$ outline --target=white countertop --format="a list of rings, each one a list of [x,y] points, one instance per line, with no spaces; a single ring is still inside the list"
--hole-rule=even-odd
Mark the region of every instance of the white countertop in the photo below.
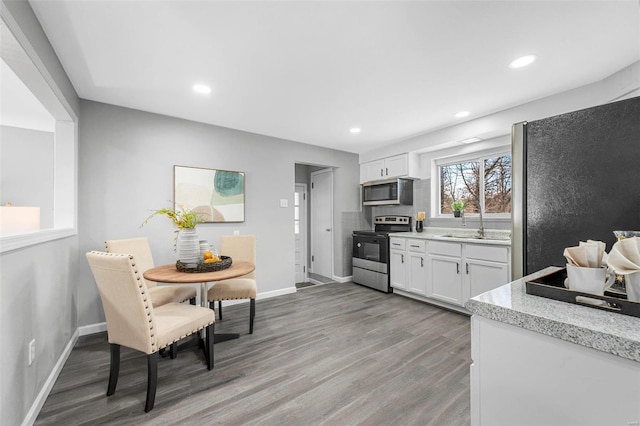
[[[473,314],[540,333],[563,340],[640,362],[640,318],[615,313],[526,294],[525,281],[555,271],[558,267],[549,267],[543,270],[470,299],[464,306]]]
[[[426,227],[422,233],[412,232],[389,233],[390,237],[408,238],[430,240],[437,240],[441,241],[496,245],[507,246],[511,246],[510,234],[510,230],[497,230],[489,229],[485,230],[485,239],[476,238],[478,230],[473,228],[466,229],[458,228],[444,228]]]

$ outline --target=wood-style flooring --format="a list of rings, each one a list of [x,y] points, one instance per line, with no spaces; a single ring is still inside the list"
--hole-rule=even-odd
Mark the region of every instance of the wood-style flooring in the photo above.
[[[399,296],[386,294],[351,283],[335,283],[305,288],[293,294],[257,301],[254,335],[249,335],[248,303],[224,308],[224,320],[216,322],[216,332],[241,332],[241,338],[215,345],[215,368],[208,372],[202,352],[194,348],[179,352],[177,359],[161,358],[158,364],[158,385],[155,407],[149,414],[143,411],[146,388],[146,357],[141,353],[123,348],[118,386],[114,396],[106,397],[109,366],[109,349],[105,333],[81,337],[73,350],[36,421],[37,425],[115,424],[128,425],[174,425],[466,425],[470,424],[469,378],[470,352],[470,326],[469,317]]]

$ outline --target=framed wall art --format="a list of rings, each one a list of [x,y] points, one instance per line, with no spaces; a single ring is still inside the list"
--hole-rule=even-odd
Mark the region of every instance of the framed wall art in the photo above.
[[[174,165],[174,201],[176,205],[183,206],[197,212],[205,223],[236,222],[245,222],[245,217],[244,172],[179,166]]]

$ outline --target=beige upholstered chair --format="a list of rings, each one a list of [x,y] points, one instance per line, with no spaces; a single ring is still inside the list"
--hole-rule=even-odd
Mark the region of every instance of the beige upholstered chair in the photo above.
[[[93,251],[86,255],[99,290],[105,314],[111,355],[110,373],[107,396],[114,395],[119,373],[120,346],[125,346],[147,354],[148,374],[147,393],[145,411],[150,411],[154,405],[157,382],[157,364],[159,350],[164,348],[206,327],[206,343],[205,352],[208,370],[213,369],[213,351],[215,314],[209,309],[180,303],[169,303],[156,307],[151,305],[147,286],[140,273],[134,257],[127,254],[109,253]]]
[[[209,301],[211,309],[214,309],[216,300],[218,303],[218,308],[219,318],[222,319],[222,300],[250,299],[250,334],[252,334],[255,314],[255,301],[257,290],[255,275],[255,271],[238,278],[230,279],[217,282],[208,290],[207,300]],[[233,261],[239,260],[251,262],[255,264],[256,258],[256,241],[254,235],[241,235],[237,236],[222,236],[220,240],[220,254],[231,257]]]
[[[106,251],[110,253],[121,253],[133,255],[136,259],[141,276],[147,270],[153,268],[154,264],[150,247],[147,238],[134,238],[132,239],[110,240],[105,241]],[[196,290],[194,287],[186,285],[176,285],[172,286],[166,285],[158,286],[155,282],[147,281],[147,285],[153,306],[157,307],[172,302],[178,303],[190,300],[191,304],[195,304]]]

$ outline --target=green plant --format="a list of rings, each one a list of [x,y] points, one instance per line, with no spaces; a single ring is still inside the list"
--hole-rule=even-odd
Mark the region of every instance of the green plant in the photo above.
[[[155,211],[144,221],[142,225],[147,224],[149,220],[158,215],[166,215],[178,229],[186,229],[195,228],[198,223],[204,222],[200,216],[194,211],[181,205],[177,205],[177,208],[163,208]]]
[[[455,211],[462,211],[464,208],[464,202],[460,201],[454,201],[451,206],[454,212]]]

